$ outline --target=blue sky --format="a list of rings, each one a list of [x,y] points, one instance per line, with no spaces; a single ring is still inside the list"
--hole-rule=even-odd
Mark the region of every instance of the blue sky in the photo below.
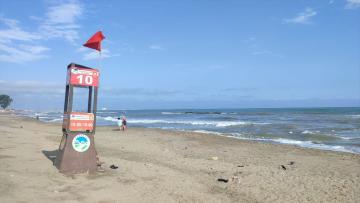
[[[67,65],[72,62],[96,68],[100,65],[98,54],[94,51],[81,46],[92,34],[101,29],[106,37],[103,43],[103,58],[101,64],[101,83],[99,99],[99,107],[122,109],[166,108],[221,108],[277,107],[356,106],[360,106],[360,0],[284,1],[229,1],[82,1],[0,1],[0,93],[8,94],[14,98],[13,107],[31,109],[62,109]]]

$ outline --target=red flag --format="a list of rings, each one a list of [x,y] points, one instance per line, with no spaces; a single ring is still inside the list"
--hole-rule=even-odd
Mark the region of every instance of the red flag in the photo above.
[[[101,31],[99,31],[95,33],[83,46],[101,51],[101,41],[106,38],[105,37]]]

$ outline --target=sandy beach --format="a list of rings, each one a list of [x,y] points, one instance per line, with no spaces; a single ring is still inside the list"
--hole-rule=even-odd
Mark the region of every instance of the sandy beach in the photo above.
[[[33,119],[14,116],[9,113],[0,113],[0,202],[7,202],[360,202],[360,155],[355,154],[302,148],[295,146],[253,142],[206,134],[185,132],[175,132],[153,129],[130,128],[127,132],[120,132],[114,127],[98,127],[95,137],[96,145],[101,161],[105,162],[104,166],[105,172],[67,176],[60,174],[52,162],[62,135],[60,124],[43,123]],[[114,163],[119,169],[109,169]],[[217,181],[221,178],[229,182]]]

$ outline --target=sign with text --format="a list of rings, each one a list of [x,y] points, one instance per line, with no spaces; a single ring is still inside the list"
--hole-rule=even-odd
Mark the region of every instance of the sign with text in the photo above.
[[[69,114],[70,113],[65,113],[63,119],[63,127],[64,129],[68,128],[71,131],[93,131],[94,127],[94,114],[92,113],[72,112]]]
[[[67,80],[68,84],[82,86],[91,86],[98,87],[99,81],[99,71],[95,69],[89,69],[72,66],[74,67],[69,67],[68,72],[68,78]]]

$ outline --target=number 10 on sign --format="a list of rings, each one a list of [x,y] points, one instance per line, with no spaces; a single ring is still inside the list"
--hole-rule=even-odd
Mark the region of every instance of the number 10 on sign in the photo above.
[[[76,78],[78,79],[78,83],[80,84],[84,84],[87,85],[92,86],[93,82],[93,77],[89,75],[78,75]]]

